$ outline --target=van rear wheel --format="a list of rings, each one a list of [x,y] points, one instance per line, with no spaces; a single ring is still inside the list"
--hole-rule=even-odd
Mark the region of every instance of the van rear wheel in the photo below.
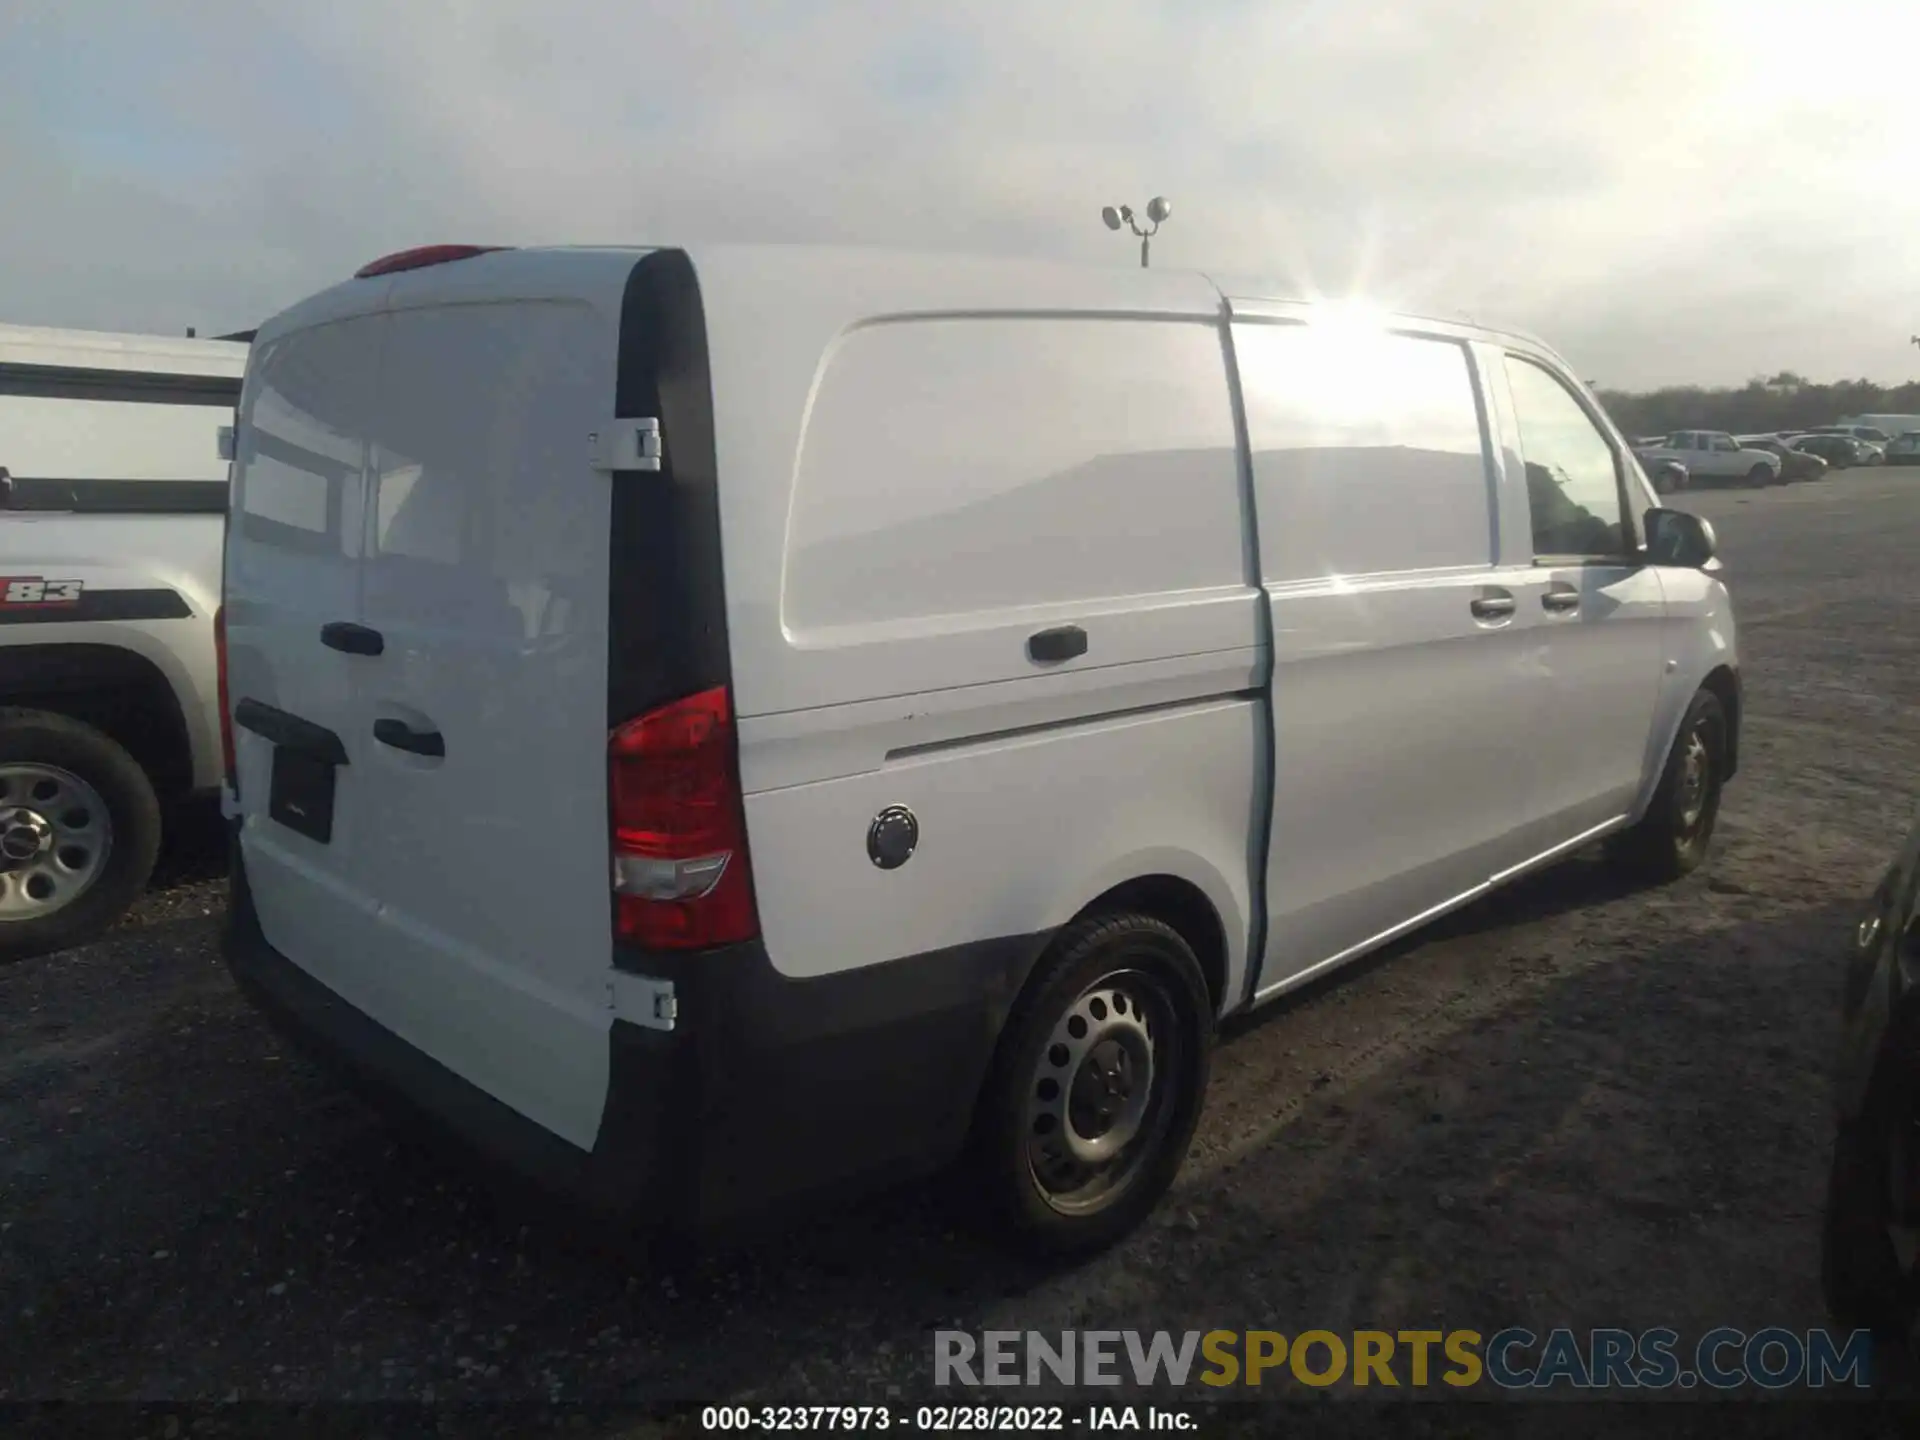
[[[1212,1034],[1211,1004],[1199,964],[1187,943],[1165,923],[1145,915],[1094,916],[1069,926],[1042,961],[1002,1035],[975,1126],[975,1170],[991,1213],[1018,1244],[1047,1255],[1083,1254],[1112,1244],[1138,1225],[1165,1194],[1185,1157],[1203,1103]]]
[[[1644,818],[1609,844],[1609,857],[1632,876],[1655,884],[1676,880],[1696,870],[1706,857],[1716,823],[1726,769],[1727,723],[1723,705],[1710,689],[1697,691],[1681,723],[1658,786]]]
[[[157,857],[161,828],[160,808],[149,778],[127,751],[99,730],[60,714],[0,707],[0,963],[70,947],[90,939],[118,919],[145,886]]]

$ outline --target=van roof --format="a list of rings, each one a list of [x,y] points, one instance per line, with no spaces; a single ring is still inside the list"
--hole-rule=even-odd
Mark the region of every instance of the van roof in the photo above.
[[[723,244],[675,246],[547,246],[492,250],[460,260],[363,279],[347,279],[268,321],[257,333],[260,340],[313,323],[381,310],[400,295],[417,304],[461,294],[476,299],[495,286],[546,288],[559,268],[612,260],[631,262],[658,248],[683,248],[699,275],[721,287],[750,278],[751,288],[764,294],[769,286],[806,292],[815,304],[841,299],[850,313],[999,309],[1123,310],[1139,314],[1217,315],[1223,299],[1292,304],[1312,303],[1297,287],[1260,279],[1177,269],[1077,263],[1021,257],[863,246]],[[1447,324],[1550,349],[1524,332],[1492,328],[1459,314],[1391,310],[1392,317]]]
[[[1477,332],[1492,338],[1506,339],[1552,353],[1552,348],[1537,336],[1523,330],[1489,323],[1461,311],[1451,311],[1422,303],[1404,305],[1382,305],[1381,311],[1395,320],[1437,324]],[[1302,285],[1281,283],[1265,276],[1206,272],[1205,277],[1227,298],[1244,302],[1309,305],[1317,299]],[[1338,297],[1320,297],[1324,302]]]
[[[244,374],[249,346],[229,341],[75,329],[0,324],[0,366],[21,366],[238,378]]]

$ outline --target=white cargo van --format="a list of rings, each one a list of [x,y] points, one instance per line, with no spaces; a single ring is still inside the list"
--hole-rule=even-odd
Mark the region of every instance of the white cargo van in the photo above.
[[[1565,365],[1533,341],[1449,323],[1296,303],[1193,275],[802,248],[478,250],[452,246],[391,257],[263,326],[245,380],[225,583],[227,673],[237,751],[231,963],[241,984],[290,1031],[509,1162],[626,1214],[699,1229],[934,1169],[963,1154],[1014,1232],[1056,1251],[1109,1242],[1152,1207],[1181,1162],[1202,1103],[1213,1026],[1576,847],[1610,836],[1623,860],[1669,878],[1700,863],[1737,756],[1741,701],[1732,619],[1704,521],[1658,508],[1623,443]]]

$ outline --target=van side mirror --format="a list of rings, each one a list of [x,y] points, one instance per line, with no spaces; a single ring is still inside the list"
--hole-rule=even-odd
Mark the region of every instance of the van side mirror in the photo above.
[[[1648,558],[1652,564],[1680,568],[1710,569],[1715,559],[1717,544],[1713,529],[1707,521],[1693,513],[1663,508],[1651,508],[1645,514]]]

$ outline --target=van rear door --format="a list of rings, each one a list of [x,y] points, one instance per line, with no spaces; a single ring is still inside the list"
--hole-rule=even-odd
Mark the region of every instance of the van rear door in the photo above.
[[[266,816],[264,785],[242,775],[249,871],[268,941],[373,1020],[520,1113],[584,1149],[593,1145],[607,1089],[611,917],[606,787],[609,476],[593,469],[588,440],[612,414],[622,295],[633,255],[519,252],[396,276],[379,327],[377,384],[365,349],[333,378],[374,384],[362,408],[363,462],[358,527],[345,521],[326,590],[304,597],[296,620],[244,636],[273,650],[285,709],[337,731],[347,762],[337,769],[334,838],[322,846]],[[349,620],[372,653],[337,656],[317,644],[317,622]],[[261,562],[245,570],[254,591],[273,591]],[[235,651],[234,701],[251,692]]]
[[[384,639],[385,654],[362,669],[363,801],[379,822],[360,841],[379,885],[382,921],[376,945],[357,961],[369,986],[404,974],[374,1013],[454,1070],[576,1144],[592,1146],[606,1091],[611,911],[606,790],[609,477],[590,469],[588,443],[599,411],[611,415],[617,318],[574,300],[422,306],[393,313],[370,477],[364,622]]]
[[[354,657],[322,642],[323,628],[358,616],[365,458],[371,430],[384,316],[367,314],[315,324],[274,338],[256,350],[242,399],[225,575],[229,694],[235,703],[235,760],[248,876],[266,939],[278,950],[305,963],[323,936],[329,949],[353,950],[367,942],[373,909],[359,843],[371,819],[359,806],[359,786],[337,781],[352,768],[343,744],[355,729]]]

